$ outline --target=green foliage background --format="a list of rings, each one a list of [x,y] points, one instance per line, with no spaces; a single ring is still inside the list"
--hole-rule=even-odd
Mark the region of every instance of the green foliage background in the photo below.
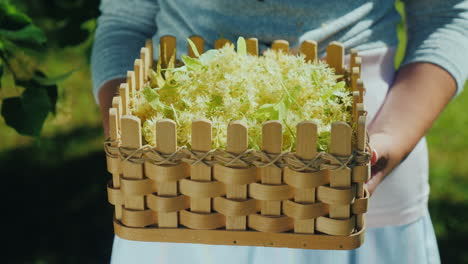
[[[49,41],[48,48],[41,58],[38,68],[54,77],[72,69],[80,69],[58,86],[58,98],[55,116],[48,114],[41,138],[35,139],[19,135],[0,118],[0,175],[2,175],[3,195],[7,199],[3,209],[5,224],[3,234],[7,247],[3,263],[108,263],[112,242],[112,209],[107,202],[105,184],[110,178],[105,169],[105,158],[102,149],[103,138],[98,109],[92,96],[89,66],[89,54],[92,37],[80,30],[90,30],[94,29],[98,0],[39,0],[31,1],[23,0],[13,2],[31,16],[37,25],[44,29]],[[468,235],[468,164],[466,160],[468,153],[468,113],[465,109],[468,102],[468,93],[464,92],[451,103],[436,122],[427,137],[430,151],[430,175],[431,191],[429,207],[436,232],[443,263],[468,263],[468,253],[465,246]],[[3,79],[0,97],[4,99],[18,91]],[[405,42],[403,31],[401,31],[402,48]],[[403,49],[398,53],[401,59]]]

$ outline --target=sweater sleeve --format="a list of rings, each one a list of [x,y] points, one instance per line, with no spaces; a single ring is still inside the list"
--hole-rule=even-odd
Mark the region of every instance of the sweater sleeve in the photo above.
[[[402,65],[409,64],[415,62],[428,62],[439,66],[452,75],[456,82],[457,86],[457,95],[461,92],[468,76],[468,0],[404,0],[405,4],[408,39],[408,44]]]
[[[96,100],[100,87],[109,80],[122,77],[126,77],[126,72],[132,69],[134,59],[139,56],[140,48],[145,45],[145,40],[152,37],[156,32],[156,14],[158,10],[158,6],[156,0],[102,0],[100,7],[101,14],[97,21],[97,27],[94,40],[91,58],[91,65],[93,84],[93,93]]]

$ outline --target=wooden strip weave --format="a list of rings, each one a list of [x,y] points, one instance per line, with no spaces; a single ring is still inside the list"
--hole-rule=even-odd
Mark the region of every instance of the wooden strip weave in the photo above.
[[[296,153],[269,153],[265,151],[243,150],[245,147],[238,148],[237,153],[218,150],[192,151],[185,147],[179,148],[172,153],[160,151],[161,145],[154,148],[145,145],[138,148],[114,147],[123,145],[110,140],[105,145],[109,159],[120,159],[123,164],[133,164],[132,166],[144,166],[145,177],[139,179],[120,176],[120,188],[113,187],[113,183],[108,183],[109,203],[118,206],[124,204],[122,215],[119,223],[127,227],[144,227],[149,228],[168,227],[166,221],[160,216],[179,215],[170,222],[173,228],[186,228],[200,230],[255,230],[261,232],[280,233],[293,231],[298,234],[303,233],[321,233],[338,236],[349,236],[362,230],[364,220],[361,216],[367,211],[367,197],[356,194],[367,177],[362,175],[369,158],[367,152],[356,152],[348,156],[335,156],[328,153],[317,153],[313,156],[300,156]],[[344,167],[350,174],[349,187],[340,186],[337,188],[331,187],[334,172],[342,171]],[[277,169],[281,178],[277,183],[262,182],[260,168]],[[187,169],[202,166],[214,169],[206,171],[213,174],[212,178],[199,180],[188,177],[197,171]],[[125,206],[125,197],[146,197],[144,207],[134,208]],[[208,211],[191,211],[192,201],[201,201],[205,199],[213,200]],[[228,192],[234,186],[245,186],[248,191],[244,197],[228,197]],[[302,195],[300,190],[313,190],[312,201],[304,201],[296,198]],[[161,193],[160,185],[176,184],[175,192],[166,194]],[[266,202],[278,204],[268,210],[276,210],[276,214],[262,212]],[[332,212],[338,208],[345,208],[347,216],[332,217]],[[229,229],[229,219],[247,219]],[[170,131],[175,131],[174,124],[170,123]],[[175,141],[165,138],[166,145]],[[303,126],[309,123],[298,125],[299,130]],[[233,124],[242,127],[242,124]],[[271,123],[275,126],[280,123]]]

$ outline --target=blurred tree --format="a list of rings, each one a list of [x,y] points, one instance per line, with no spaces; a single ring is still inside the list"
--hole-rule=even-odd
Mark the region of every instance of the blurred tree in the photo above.
[[[95,20],[99,14],[98,6],[100,1],[92,0],[14,0],[13,3],[26,12],[34,21],[38,26],[44,30],[49,40],[49,45],[54,46],[62,47],[79,45],[89,38],[94,29]]]
[[[55,114],[58,95],[57,84],[69,76],[73,72],[68,72],[62,75],[52,78],[39,69],[39,62],[47,49],[60,48],[78,45],[89,39],[94,30],[95,18],[98,14],[98,1],[70,0],[37,0],[33,1],[21,0],[16,0],[12,2],[8,0],[0,0],[0,69],[1,91],[8,87],[13,87],[13,96],[2,98],[2,107],[1,112],[6,124],[12,127],[20,134],[34,136],[39,136],[44,122],[49,113]]]

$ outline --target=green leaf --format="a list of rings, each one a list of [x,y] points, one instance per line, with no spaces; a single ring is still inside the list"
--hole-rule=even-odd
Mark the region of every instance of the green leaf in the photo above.
[[[243,37],[239,37],[237,41],[237,53],[240,55],[245,55],[243,56],[247,55],[246,42],[244,38]]]
[[[50,110],[55,116],[56,112],[56,107],[58,99],[58,89],[57,85],[47,85],[49,86],[44,86],[50,101]]]
[[[39,28],[32,24],[30,24],[18,30],[10,30],[0,29],[0,36],[1,36],[14,42],[15,43],[19,44],[39,46],[45,43],[47,39],[43,31]]]
[[[2,106],[2,110],[1,112],[6,124],[11,127],[15,129],[18,133],[23,134],[29,134],[24,130],[24,125],[27,114],[26,114],[20,97],[10,97],[12,98],[7,98],[3,100]]]
[[[167,107],[159,100],[159,96],[157,92],[153,89],[147,86],[145,86],[142,92],[145,99],[150,105],[154,110],[158,111],[162,111]]]
[[[46,89],[30,89],[25,90],[22,95],[23,106],[29,116],[29,120],[31,128],[36,128],[39,136],[43,124],[51,108],[49,97]]]
[[[32,78],[40,84],[43,85],[54,85],[61,82],[65,80],[78,70],[76,69],[54,77],[47,77],[43,74],[39,75],[36,75]]]
[[[207,104],[209,111],[212,111],[219,107],[221,107],[223,104],[223,97],[219,95],[212,94],[209,102],[207,102]]]
[[[180,125],[177,111],[173,104],[170,105],[172,112],[173,110],[173,118],[177,125]]]
[[[182,60],[186,66],[189,71],[191,70],[194,71],[201,69],[202,65],[200,61],[201,60],[195,59],[197,58],[192,58],[186,55],[182,55]]]
[[[6,124],[14,128],[20,134],[32,136],[39,136],[46,118],[50,109],[50,104],[46,89],[26,89],[20,97],[16,97],[4,99],[1,112]]]
[[[30,18],[25,14],[16,9],[17,8],[8,2],[8,1],[4,0],[0,1],[0,28],[3,28],[9,30],[17,30],[31,23],[32,22]]]
[[[335,88],[340,89],[344,88],[346,87],[346,83],[343,81],[339,81],[341,82],[337,82],[335,86]]]
[[[285,120],[287,112],[288,111],[286,106],[284,100],[281,100],[277,105],[276,103],[275,108],[278,113],[277,120],[281,120],[279,121]]]
[[[50,110],[55,116],[56,112],[56,106],[58,99],[58,88],[57,86],[54,82],[50,81],[46,81],[49,80],[44,73],[40,71],[35,71],[35,75],[32,79],[28,80],[16,80],[16,84],[25,88],[26,89],[41,89],[45,90],[49,98],[50,106]],[[43,80],[45,80],[42,84],[38,79]]]
[[[188,39],[187,40],[188,42],[194,53],[194,54],[197,58],[200,57],[200,54],[196,46],[193,42],[192,40]]]
[[[297,98],[299,94],[302,89],[300,85],[297,85],[293,87],[288,91],[289,90],[285,89],[287,95],[283,100],[286,107],[287,108],[288,108],[294,103],[295,103]]]
[[[147,86],[146,85],[143,89],[142,93],[146,101],[150,102],[159,98],[158,94],[151,88]]]
[[[265,104],[261,106],[260,106],[257,111],[256,114],[258,118],[263,118],[266,120],[278,120],[279,114],[275,104]]]
[[[4,72],[4,68],[3,64],[0,64],[0,79],[1,81]]]

